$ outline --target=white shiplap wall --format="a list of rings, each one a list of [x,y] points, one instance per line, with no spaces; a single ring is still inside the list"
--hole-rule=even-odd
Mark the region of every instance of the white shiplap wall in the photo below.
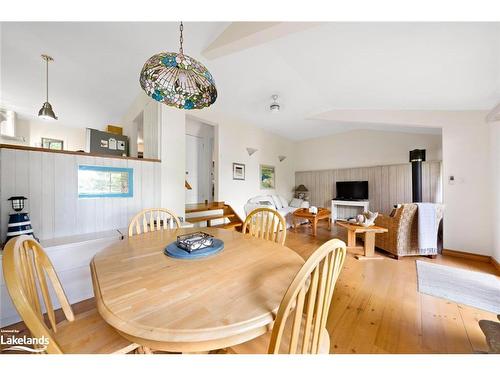
[[[381,166],[310,171],[296,172],[295,177],[296,186],[303,184],[309,189],[309,198],[311,205],[330,208],[331,200],[336,196],[336,181],[368,181],[370,210],[389,214],[394,204],[412,202],[411,181],[411,167],[410,163],[401,164]],[[442,202],[442,177],[440,161],[424,162],[422,170],[423,202]],[[357,213],[356,209],[346,208],[339,208],[341,217],[353,216]]]
[[[14,195],[23,195],[27,197],[25,212],[29,213],[36,236],[42,240],[103,231],[127,227],[130,218],[143,208],[156,207],[160,206],[160,163],[156,162],[56,153],[0,148],[0,242],[5,241],[9,214],[12,210],[8,198]],[[134,193],[132,198],[93,198],[79,199],[77,191],[77,175],[78,165],[95,165],[134,168]]]
[[[91,274],[89,265],[91,260],[96,253],[111,245],[120,241],[121,235],[118,231],[112,231],[108,232],[102,232],[98,234],[96,239],[53,246],[48,245],[53,241],[42,242],[44,249],[52,263],[60,280],[68,299],[71,304],[90,298],[94,296],[92,286]],[[2,267],[0,267],[0,328],[18,322],[21,320],[13,304],[4,281]],[[60,303],[54,293],[52,286],[48,286],[51,294],[51,299],[55,308],[60,308]],[[4,255],[0,253],[0,264]]]

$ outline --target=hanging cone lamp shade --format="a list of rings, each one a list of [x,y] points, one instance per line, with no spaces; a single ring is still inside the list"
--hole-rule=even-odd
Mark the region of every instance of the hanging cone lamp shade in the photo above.
[[[142,69],[140,76],[140,85],[147,95],[158,101],[167,105],[181,109],[199,109],[207,107],[213,104],[217,98],[217,91],[214,80],[211,74],[204,65],[193,58],[183,53],[183,25],[181,21],[180,28],[180,46],[179,53],[171,52],[163,52],[156,54],[147,60]]]
[[[38,113],[38,117],[45,119],[52,119],[56,120],[58,119],[54,112],[50,103],[49,104],[48,95],[48,66],[49,62],[53,61],[53,58],[47,55],[41,55],[42,59],[46,62],[46,99]]]

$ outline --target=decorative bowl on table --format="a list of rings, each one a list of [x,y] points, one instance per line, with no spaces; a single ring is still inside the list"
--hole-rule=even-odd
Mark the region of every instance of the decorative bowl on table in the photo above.
[[[224,246],[223,241],[203,232],[196,232],[183,235],[177,236],[177,240],[169,244],[164,250],[164,254],[172,258],[185,259],[198,259],[213,255],[223,250]]]
[[[177,236],[177,240],[176,243],[178,247],[190,253],[194,251],[200,250],[212,246],[214,241],[214,237],[206,233],[202,232],[195,232],[184,235]]]

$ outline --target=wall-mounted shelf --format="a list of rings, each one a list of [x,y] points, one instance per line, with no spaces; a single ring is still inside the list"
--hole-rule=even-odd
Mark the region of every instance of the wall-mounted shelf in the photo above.
[[[7,144],[0,144],[0,148],[1,148],[30,151],[43,152],[65,154],[69,154],[81,156],[85,156],[105,158],[121,159],[136,160],[140,161],[157,162],[162,162],[158,159],[127,157],[115,155],[105,155],[92,153],[73,151],[59,150],[55,150],[43,148],[26,146],[15,145]]]

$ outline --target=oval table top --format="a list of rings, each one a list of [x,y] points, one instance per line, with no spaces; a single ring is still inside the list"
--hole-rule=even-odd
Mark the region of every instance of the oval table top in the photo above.
[[[91,263],[91,267],[97,306],[102,317],[123,335],[136,343],[160,350],[177,351],[199,351],[218,349],[250,340],[270,329],[280,303],[293,278],[305,261],[295,252],[281,245],[252,237],[239,232],[216,228],[182,228],[151,232],[127,238],[97,253]],[[224,250],[206,258],[190,260],[170,258],[163,253],[166,246],[176,240],[176,236],[200,230],[224,241]]]

